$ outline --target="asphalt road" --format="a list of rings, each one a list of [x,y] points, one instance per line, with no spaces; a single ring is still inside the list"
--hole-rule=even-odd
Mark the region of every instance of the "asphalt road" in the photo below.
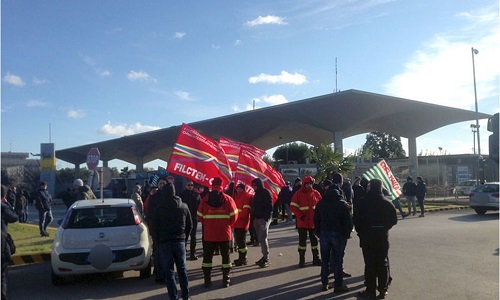
[[[499,214],[495,211],[479,217],[472,209],[429,212],[425,218],[410,217],[399,222],[390,232],[391,246],[390,250],[391,272],[394,279],[387,299],[493,299],[499,299]],[[345,259],[345,270],[354,276],[345,280],[351,291],[337,296],[330,291],[322,292],[319,274],[321,268],[312,266],[309,248],[306,256],[307,266],[302,269],[297,268],[298,258],[297,248],[298,235],[293,225],[280,224],[270,228],[271,266],[263,270],[252,264],[234,268],[232,274],[232,286],[222,289],[222,276],[219,269],[220,255],[214,258],[213,287],[209,289],[203,288],[203,277],[201,271],[201,260],[188,262],[191,296],[195,299],[357,299],[356,293],[363,290],[363,261],[356,234],[348,242]],[[8,299],[166,299],[166,287],[154,282],[153,278],[141,280],[138,272],[125,272],[122,277],[114,275],[78,277],[62,286],[52,286],[50,276],[50,263],[10,267],[8,279]],[[260,247],[249,247],[249,261],[253,262],[260,258]],[[232,254],[232,259],[236,259],[236,254]]]

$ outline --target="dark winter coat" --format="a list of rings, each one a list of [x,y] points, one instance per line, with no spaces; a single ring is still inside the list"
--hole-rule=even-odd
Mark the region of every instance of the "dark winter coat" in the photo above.
[[[267,221],[272,218],[273,206],[273,202],[272,195],[270,191],[264,187],[262,180],[260,178],[256,178],[251,182],[257,186],[257,190],[255,191],[254,198],[252,205],[252,217],[256,219],[263,219]]]
[[[199,204],[201,200],[200,194],[199,194],[193,190],[187,190],[187,189],[180,193],[179,196],[182,200],[183,203],[187,204],[188,207],[190,211],[192,219],[196,221],[197,212]]]
[[[161,194],[162,198],[152,213],[152,232],[154,240],[159,243],[177,241],[185,241],[192,229],[193,225],[190,211],[187,204],[183,203],[180,197],[174,196],[173,189],[169,188],[167,184]]]
[[[337,190],[333,189],[334,190],[327,190],[323,198],[317,203],[314,216],[315,232],[318,237],[322,231],[331,232],[340,232],[344,238],[348,239],[353,228],[353,224],[348,203],[342,199],[341,195]]]
[[[389,231],[393,226],[397,224],[397,217],[396,210],[392,202],[385,197],[380,191],[369,190],[364,198],[360,199],[356,206],[354,206],[353,223],[360,239],[360,243],[362,247],[365,242],[371,241],[375,241],[388,244]]]

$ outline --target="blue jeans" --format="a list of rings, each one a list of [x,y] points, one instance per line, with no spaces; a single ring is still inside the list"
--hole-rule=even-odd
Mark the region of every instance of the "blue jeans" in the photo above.
[[[345,247],[347,240],[343,237],[341,233],[337,232],[320,231],[320,247],[322,263],[321,270],[321,281],[323,285],[327,285],[329,280],[330,258],[330,253],[333,252],[333,271],[335,279],[334,284],[335,287],[343,287],[343,262]]]
[[[182,296],[186,300],[189,296],[188,277],[186,267],[186,245],[185,241],[169,241],[167,242],[163,242],[158,245],[158,257],[163,270],[165,270],[165,280],[168,292],[169,299],[179,299],[175,276],[174,263],[177,270]]]
[[[40,232],[41,234],[45,234],[48,226],[53,219],[52,212],[50,209],[48,211],[40,210],[41,209],[38,210],[39,216],[39,226]]]
[[[412,212],[412,207],[413,209],[413,215],[417,214],[416,213],[416,196],[414,195],[409,195],[411,196],[406,196],[408,207],[408,213],[411,214]]]
[[[267,220],[263,219],[254,219],[254,226],[257,236],[257,238],[260,243],[261,247],[261,251],[265,260],[269,260],[269,250],[268,235],[268,231],[271,221],[271,219]]]

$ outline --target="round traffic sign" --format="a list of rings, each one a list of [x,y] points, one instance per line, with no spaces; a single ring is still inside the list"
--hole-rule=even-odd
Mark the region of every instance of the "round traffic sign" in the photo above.
[[[100,158],[100,153],[98,149],[99,148],[91,148],[87,155],[87,161],[86,159],[87,166],[89,170],[94,170],[97,166],[99,162]]]

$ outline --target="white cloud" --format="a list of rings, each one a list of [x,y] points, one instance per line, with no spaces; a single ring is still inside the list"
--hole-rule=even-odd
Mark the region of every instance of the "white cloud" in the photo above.
[[[156,82],[156,79],[151,76],[146,72],[142,71],[137,72],[135,71],[131,71],[127,74],[127,78],[131,81],[149,81]]]
[[[278,84],[287,84],[300,85],[304,84],[308,82],[306,76],[298,73],[291,74],[283,70],[280,75],[271,75],[263,73],[256,76],[251,77],[248,79],[249,83],[254,84],[263,82],[267,83]]]
[[[100,77],[106,77],[111,76],[111,72],[107,70],[101,70],[103,71],[99,71],[98,73]]]
[[[286,25],[288,24],[285,20],[284,18],[272,15],[269,15],[264,17],[260,16],[253,20],[249,21],[248,21],[244,24],[249,27],[253,27],[261,25],[270,24],[282,25]]]
[[[3,81],[7,83],[15,86],[20,87],[25,85],[25,83],[20,76],[15,75],[8,73],[3,77]]]
[[[184,91],[179,90],[174,92],[176,96],[182,100],[186,100],[187,101],[192,100],[190,93],[185,91]]]
[[[181,39],[187,34],[184,32],[175,32],[173,38],[177,39]]]
[[[268,105],[266,106],[272,106],[287,103],[289,102],[284,95],[278,94],[279,95],[264,96],[260,96],[262,97],[252,99],[252,104],[247,104],[246,106],[246,110],[253,110],[255,106],[255,110],[262,107],[257,104],[262,102],[263,103]],[[233,111],[235,110],[233,106]]]
[[[37,100],[30,100],[29,102],[28,100],[27,107],[31,108],[34,107],[45,107],[49,104],[48,103],[43,101]]]
[[[240,40],[236,40],[234,44],[235,47],[237,47],[241,45],[242,43],[242,41]]]
[[[74,119],[80,119],[85,117],[86,115],[86,114],[83,110],[79,109],[69,109],[67,113],[67,117]]]
[[[161,127],[155,126],[144,125],[139,122],[132,124],[111,124],[111,122],[108,122],[100,128],[99,127],[98,132],[107,135],[123,136],[127,135],[131,135],[144,132],[161,129]]]
[[[218,50],[219,48],[220,50],[220,45],[214,44],[211,45],[212,49]]]
[[[40,79],[36,77],[34,77],[32,81],[34,85],[39,86],[39,85],[43,85],[49,83],[49,81],[45,79]]]
[[[396,96],[454,107],[466,109],[473,109],[474,103],[473,71],[472,66],[472,46],[480,51],[474,57],[478,102],[482,99],[498,96],[499,90],[498,86],[500,58],[500,35],[498,29],[498,10],[461,13],[457,17],[473,23],[464,22],[464,28],[458,28],[455,32],[448,34],[443,33],[436,35],[410,58],[405,64],[402,72],[392,77],[385,87],[385,93]],[[497,16],[492,18],[492,14]]]

